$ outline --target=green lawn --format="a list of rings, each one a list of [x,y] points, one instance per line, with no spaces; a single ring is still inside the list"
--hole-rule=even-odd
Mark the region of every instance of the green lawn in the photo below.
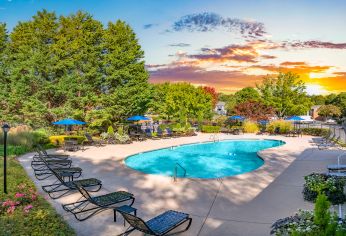
[[[27,175],[25,171],[19,163],[13,156],[8,158],[7,167],[7,181],[8,195],[4,194],[3,189],[3,151],[1,148],[0,161],[0,180],[1,184],[0,195],[0,235],[12,236],[33,235],[75,235],[74,231],[68,225],[54,209],[42,196],[38,195],[36,199],[31,194],[30,189],[35,192],[35,187],[33,183]],[[13,213],[6,213],[9,208],[3,207],[3,202],[9,199],[22,202],[16,207]],[[15,193],[25,193],[27,197],[21,198],[15,197]],[[32,205],[32,209],[27,212],[23,209],[29,205]]]

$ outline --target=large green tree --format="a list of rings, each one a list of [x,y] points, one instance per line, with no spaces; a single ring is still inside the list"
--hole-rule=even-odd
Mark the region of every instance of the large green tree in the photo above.
[[[105,28],[102,23],[94,19],[90,14],[80,11],[75,14],[57,17],[54,13],[44,10],[37,13],[31,20],[18,23],[10,34],[8,35],[4,24],[0,24],[0,50],[1,108],[1,119],[11,122],[22,122],[35,126],[45,126],[54,120],[66,117],[72,117],[86,120],[96,127],[119,121],[132,114],[141,114],[146,111],[149,100],[148,74],[144,66],[144,54],[131,27],[121,20],[110,24]]]
[[[259,90],[262,100],[265,104],[275,108],[276,114],[280,117],[291,115],[298,115],[305,114],[311,107],[312,103],[306,93],[306,89],[305,85],[302,80],[300,80],[298,75],[290,72],[286,73],[281,73],[276,77],[267,77],[263,79],[262,83],[256,85],[258,90]]]
[[[234,94],[237,103],[243,103],[251,100],[252,101],[256,101],[260,100],[260,95],[258,91],[255,88],[251,87],[246,87],[238,91]]]
[[[212,103],[213,98],[210,94],[206,93],[202,87],[197,87],[197,88],[190,84],[186,83],[178,83],[172,84],[167,83],[163,84],[153,85],[153,99],[152,99],[150,111],[155,114],[160,114],[164,118],[170,120],[176,120],[182,123],[186,123],[187,121],[192,119],[196,120],[201,121],[205,119],[211,118],[213,106]]]

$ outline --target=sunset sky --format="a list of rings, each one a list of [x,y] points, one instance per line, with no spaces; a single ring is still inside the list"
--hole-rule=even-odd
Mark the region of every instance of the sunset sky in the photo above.
[[[307,1],[281,1],[277,0],[269,1],[191,0],[136,0],[112,0],[76,0],[72,1],[64,0],[40,0],[0,0],[0,21],[7,24],[9,31],[20,21],[28,20],[39,10],[45,9],[66,15],[82,10],[89,12],[97,19],[105,23],[119,19],[125,20],[133,27],[145,52],[145,61],[150,74],[150,81],[154,83],[166,81],[184,81],[199,85],[214,86],[219,92],[232,93],[246,86],[253,86],[267,74],[274,74],[280,71],[292,71],[298,73],[306,83],[309,94],[323,94],[346,91],[346,1],[319,1],[315,0]]]

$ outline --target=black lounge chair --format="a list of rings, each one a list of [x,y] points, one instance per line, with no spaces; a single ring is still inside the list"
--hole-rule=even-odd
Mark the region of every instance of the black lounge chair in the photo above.
[[[75,183],[75,186],[86,200],[78,201],[73,203],[67,204],[62,205],[63,209],[68,212],[72,213],[77,220],[83,221],[102,211],[109,209],[115,210],[119,207],[114,205],[127,201],[131,201],[129,206],[132,206],[135,200],[133,194],[123,191],[118,191],[110,193],[103,195],[92,197],[85,188],[84,186],[79,183]],[[91,208],[87,206],[92,205]]]
[[[187,227],[183,230],[173,233],[175,234],[187,231],[191,225],[192,221],[188,214],[171,210],[169,210],[145,222],[145,221],[138,217],[131,214],[125,212],[119,211],[127,222],[131,225],[125,232],[119,235],[127,235],[133,231],[137,230],[149,235],[161,236],[166,235],[174,229],[175,229],[179,226],[188,221]]]
[[[340,164],[342,165],[335,164],[331,164],[333,165],[328,165],[327,168],[329,172],[335,172],[337,171],[346,172],[346,165],[344,165]]]
[[[47,166],[54,168],[70,168],[72,164],[72,160],[67,160],[69,159],[64,160],[56,159],[45,158],[45,156],[40,156],[35,155],[34,157],[33,155],[33,159],[31,162],[31,167],[32,167],[34,171],[39,170],[43,170],[47,168]]]
[[[103,142],[101,141],[103,140],[94,140],[90,134],[86,133],[85,134],[86,139],[87,137],[87,141],[84,141],[83,144],[94,145],[92,146],[100,147],[106,144]]]
[[[40,167],[35,166],[34,172],[35,176],[38,180],[43,180],[48,178],[54,175],[50,168],[52,169],[58,174],[63,177],[68,177],[71,181],[75,178],[79,178],[80,177],[82,173],[82,169],[78,167],[55,167],[47,166],[47,163],[49,166],[49,164],[46,159],[44,160],[41,158],[45,158],[41,155],[40,155],[36,157],[40,159],[38,160],[41,160],[44,165],[45,166],[38,166]]]
[[[49,169],[57,179],[57,182],[53,184],[49,185],[42,186],[43,191],[45,191],[52,199],[56,199],[61,197],[72,191],[77,190],[76,185],[78,184],[86,188],[96,188],[97,189],[89,190],[90,191],[96,192],[100,190],[102,186],[102,182],[99,180],[94,178],[84,179],[73,181],[66,181],[64,180],[62,175],[58,174],[55,170],[49,167]],[[56,194],[59,193],[58,195]]]
[[[157,129],[157,137],[160,138],[164,138],[164,135],[162,130],[159,126]]]
[[[41,157],[42,156],[46,159],[51,159],[62,160],[66,160],[70,159],[69,155],[63,154],[48,154],[47,152],[41,145],[37,144],[35,147],[35,149],[38,154],[34,156],[34,159],[38,159],[37,158],[41,153]]]
[[[327,149],[335,147],[340,147],[339,143],[340,137],[336,138],[336,139],[331,141],[330,143],[326,143],[320,144],[318,145],[318,149],[321,150]]]
[[[174,137],[174,135],[171,129],[170,128],[166,128],[167,136],[170,137]]]

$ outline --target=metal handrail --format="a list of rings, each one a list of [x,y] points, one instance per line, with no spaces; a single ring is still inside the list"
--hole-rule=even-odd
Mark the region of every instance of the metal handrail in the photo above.
[[[179,166],[184,172],[183,178],[184,177],[185,177],[187,172],[185,168],[183,167],[178,163],[176,163],[174,168],[174,172],[173,176],[174,182],[175,182],[177,178],[177,174],[178,168]]]

